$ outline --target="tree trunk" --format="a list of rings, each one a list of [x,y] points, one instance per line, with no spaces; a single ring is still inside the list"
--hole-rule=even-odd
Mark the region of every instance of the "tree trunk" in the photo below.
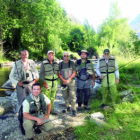
[[[2,34],[2,24],[0,24],[0,51],[3,51],[3,47]]]

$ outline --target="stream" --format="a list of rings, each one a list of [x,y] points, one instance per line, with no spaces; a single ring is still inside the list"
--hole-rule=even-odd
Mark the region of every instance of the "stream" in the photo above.
[[[11,70],[12,67],[4,66],[5,67],[0,67],[0,97],[6,96],[5,95],[5,90],[7,89],[2,89],[2,87],[1,87],[9,78],[9,74]]]

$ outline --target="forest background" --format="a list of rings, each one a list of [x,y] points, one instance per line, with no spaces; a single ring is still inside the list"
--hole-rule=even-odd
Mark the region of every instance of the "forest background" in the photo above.
[[[90,52],[90,56],[97,55],[95,56],[102,55],[103,49],[108,48],[111,50],[112,55],[116,56],[123,56],[126,58],[132,58],[138,56],[140,51],[139,44],[140,46],[140,41],[135,31],[131,29],[127,18],[121,18],[121,11],[118,7],[118,3],[116,2],[112,3],[110,7],[110,12],[109,17],[104,20],[102,24],[98,27],[97,32],[85,19],[84,25],[81,25],[72,18],[68,17],[67,13],[60,5],[56,0],[23,0],[25,1],[17,0],[1,0],[0,7],[0,61],[15,60],[19,59],[19,54],[20,50],[25,49],[29,50],[30,58],[38,61],[44,59],[48,50],[52,50],[56,53],[56,58],[62,58],[62,53],[67,50],[75,56],[78,57],[77,53],[82,49],[86,49]]]

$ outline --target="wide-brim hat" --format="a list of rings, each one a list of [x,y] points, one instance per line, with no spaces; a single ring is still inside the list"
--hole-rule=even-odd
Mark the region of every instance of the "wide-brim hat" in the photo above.
[[[89,56],[89,52],[88,54],[87,50],[81,50],[81,52],[79,52],[80,57],[82,52],[83,54],[83,52],[87,54],[87,56]]]

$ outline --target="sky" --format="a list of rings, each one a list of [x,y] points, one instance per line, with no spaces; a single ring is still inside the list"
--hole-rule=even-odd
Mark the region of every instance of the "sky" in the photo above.
[[[87,19],[90,25],[92,25],[96,30],[98,26],[103,23],[103,20],[108,17],[109,17],[109,9],[111,5],[111,3],[115,0],[57,0],[60,4],[62,8],[64,8],[67,12],[67,13],[71,14],[76,18],[83,23],[84,23],[85,19]],[[126,18],[126,16],[129,20],[129,22],[133,20],[135,18],[140,14],[140,0],[117,0],[118,2],[119,10],[120,8],[122,17]]]

